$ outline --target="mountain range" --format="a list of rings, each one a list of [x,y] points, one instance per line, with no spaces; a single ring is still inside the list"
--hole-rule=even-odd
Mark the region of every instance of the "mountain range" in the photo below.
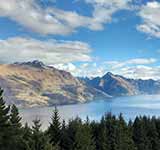
[[[9,64],[0,64],[0,86],[4,91],[4,98],[7,104],[15,104],[20,107],[26,107],[43,106],[60,105],[78,103],[83,103],[92,100],[102,98],[107,98],[111,97],[104,92],[95,88],[89,87],[75,77],[74,77],[68,72],[61,70],[59,70],[53,67],[44,65],[41,61],[35,61],[29,62]]]
[[[92,78],[94,79],[85,78],[81,78],[81,80],[85,82],[88,86],[93,87],[102,91],[110,95],[115,97],[116,96],[126,96],[147,94],[160,94],[160,81],[155,80],[151,79],[146,80],[138,79],[132,79],[126,78],[122,76],[118,75],[115,75],[109,72],[104,75],[105,76],[100,77]]]
[[[152,80],[153,79],[148,80],[136,79],[129,79],[119,75],[115,75],[109,72],[103,76],[90,79],[88,78],[78,78],[71,75],[71,73],[48,66],[39,61],[34,61],[30,62],[19,63],[9,64],[0,64],[0,87],[4,89],[4,98],[7,104],[15,104],[19,107],[49,106],[56,105],[72,104],[79,103],[83,103],[99,99],[108,99],[112,97],[122,96],[126,96],[142,94],[160,94],[160,81]]]

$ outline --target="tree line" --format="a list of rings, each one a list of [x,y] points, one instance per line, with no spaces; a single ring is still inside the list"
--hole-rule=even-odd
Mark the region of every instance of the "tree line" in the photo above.
[[[54,109],[48,129],[44,131],[41,130],[41,124],[40,120],[36,119],[33,122],[33,126],[29,127],[27,124],[23,125],[21,123],[21,118],[18,111],[17,107],[15,105],[11,106],[6,106],[2,95],[4,91],[0,90],[0,150],[160,150],[160,118],[150,117],[142,116],[144,117],[136,117],[134,121],[126,122],[121,114],[117,117],[109,113],[104,115],[99,122],[94,121],[90,121],[87,116],[86,121],[83,121],[79,118],[72,119],[65,123],[65,121],[60,121],[60,117],[57,108]]]

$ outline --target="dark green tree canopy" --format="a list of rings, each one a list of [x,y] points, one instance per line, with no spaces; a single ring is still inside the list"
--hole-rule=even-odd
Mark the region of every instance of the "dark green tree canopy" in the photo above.
[[[121,114],[117,117],[111,113],[108,113],[103,116],[99,122],[95,121],[90,121],[88,117],[87,117],[86,121],[82,120],[78,117],[67,122],[61,120],[56,106],[52,115],[50,124],[47,130],[43,131],[41,128],[41,123],[39,119],[35,119],[31,128],[27,123],[24,125],[21,124],[21,118],[18,111],[18,109],[14,104],[10,107],[6,105],[3,99],[3,90],[0,89],[0,150],[160,150],[160,118],[152,117],[152,118],[144,116],[136,117],[134,121],[126,122]]]

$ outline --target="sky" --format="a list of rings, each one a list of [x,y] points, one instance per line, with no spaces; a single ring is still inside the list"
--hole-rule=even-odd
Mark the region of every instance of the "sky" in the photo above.
[[[111,72],[117,74],[130,78],[155,79],[160,79],[160,0],[1,0],[0,9],[0,63],[11,63],[37,60],[42,61],[48,65],[71,72],[75,76],[91,77],[102,76],[107,72]]]

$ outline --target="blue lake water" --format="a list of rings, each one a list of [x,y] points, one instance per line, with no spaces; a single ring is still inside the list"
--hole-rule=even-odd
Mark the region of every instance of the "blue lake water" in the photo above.
[[[65,119],[66,121],[69,119],[74,118],[77,116],[82,117],[80,118],[85,119],[87,115],[92,121],[93,119],[98,121],[106,112],[111,112],[116,115],[118,115],[123,112],[123,115],[126,120],[133,119],[138,115],[143,115],[160,117],[160,95],[141,95],[139,96],[121,97],[108,100],[98,100],[83,104],[68,105],[62,106],[58,106],[59,114],[60,112],[61,119]],[[35,108],[21,109],[20,112],[23,118],[23,122],[28,122],[31,126],[33,120],[36,118],[40,118],[44,128],[48,126],[52,112],[54,108],[55,107],[43,107],[39,108]]]

